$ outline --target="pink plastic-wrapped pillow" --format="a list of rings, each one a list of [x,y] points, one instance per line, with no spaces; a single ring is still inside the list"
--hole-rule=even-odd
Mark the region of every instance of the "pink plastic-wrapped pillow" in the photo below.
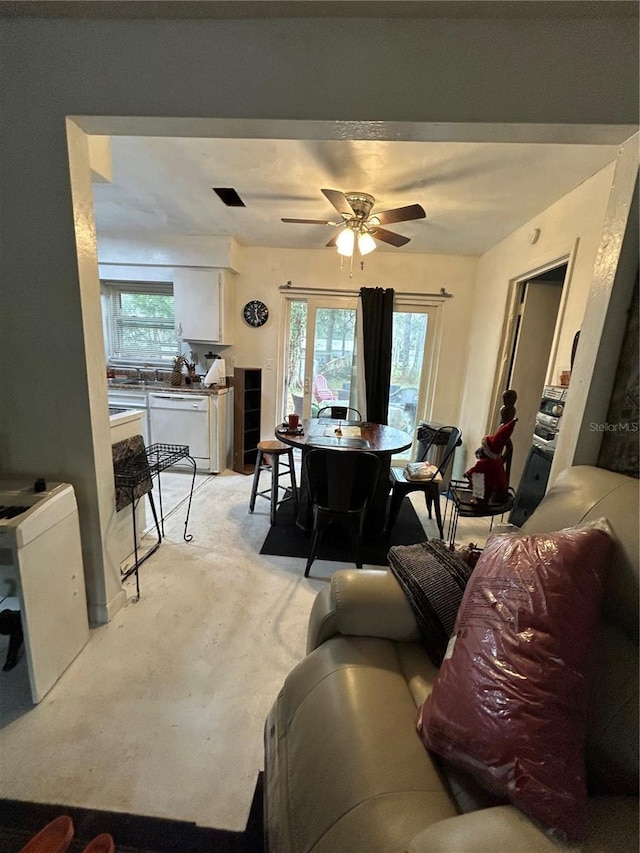
[[[601,578],[608,565],[611,539],[606,521],[548,534],[524,535],[495,535],[490,537],[468,583],[457,616],[454,632],[433,690],[419,710],[417,728],[426,747],[458,766],[469,770],[487,789],[508,799],[527,814],[570,841],[582,839],[586,825],[585,748],[588,650],[599,618],[602,590]]]

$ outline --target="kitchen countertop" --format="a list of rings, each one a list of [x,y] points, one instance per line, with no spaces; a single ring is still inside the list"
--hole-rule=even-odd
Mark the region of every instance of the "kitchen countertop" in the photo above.
[[[228,393],[229,386],[219,388],[214,386],[208,388],[201,384],[174,386],[168,382],[142,381],[133,380],[129,382],[108,380],[108,391],[121,390],[132,390],[158,392],[173,392],[183,394],[196,394],[202,396],[215,396]]]
[[[136,409],[125,409],[114,407],[109,407],[110,422],[111,426],[121,425],[136,422],[141,423],[142,418],[145,414],[144,410]]]

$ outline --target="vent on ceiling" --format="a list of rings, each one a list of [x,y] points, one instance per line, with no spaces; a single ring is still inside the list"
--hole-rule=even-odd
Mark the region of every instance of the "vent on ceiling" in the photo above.
[[[214,186],[213,190],[226,206],[235,207],[244,207],[246,206],[234,188],[215,188]]]

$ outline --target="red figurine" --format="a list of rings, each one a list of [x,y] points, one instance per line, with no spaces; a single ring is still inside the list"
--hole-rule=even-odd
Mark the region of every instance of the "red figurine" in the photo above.
[[[504,449],[512,434],[517,418],[501,425],[494,435],[486,436],[482,439],[481,446],[476,452],[477,463],[465,472],[464,476],[469,480],[475,501],[479,503],[502,503],[508,499],[508,480],[502,456]]]

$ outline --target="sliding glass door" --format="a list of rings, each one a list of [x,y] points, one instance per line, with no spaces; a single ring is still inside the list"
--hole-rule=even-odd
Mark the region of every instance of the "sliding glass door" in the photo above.
[[[432,334],[430,320],[430,309],[425,306],[403,304],[399,302],[394,306],[393,323],[392,363],[388,415],[388,424],[415,437],[418,422],[431,412],[432,394],[433,343],[436,335]],[[396,457],[398,461],[411,459],[412,449]]]
[[[361,325],[358,315],[359,301],[357,296],[327,297],[287,297],[287,325],[285,337],[285,365],[281,416],[294,411],[304,418],[315,416],[321,406],[336,401],[353,406],[365,414],[363,389],[359,381],[358,347]],[[388,424],[414,436],[418,422],[431,416],[435,379],[435,367],[438,338],[438,306],[426,304],[417,297],[396,297],[394,304],[392,363],[388,416]],[[399,460],[409,458],[411,451],[407,451]]]
[[[313,298],[288,300],[288,330],[285,360],[285,386],[283,416],[290,412],[296,412],[303,417],[313,417],[323,405],[328,405],[333,401],[353,405],[357,408],[356,325],[357,297],[322,299]]]

